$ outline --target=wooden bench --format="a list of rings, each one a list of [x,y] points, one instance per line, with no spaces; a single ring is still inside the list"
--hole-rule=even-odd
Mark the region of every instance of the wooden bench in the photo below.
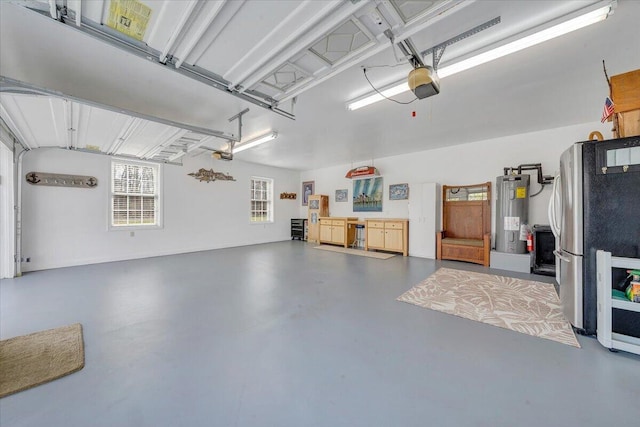
[[[443,230],[436,234],[436,255],[437,259],[455,260],[475,263],[489,266],[491,238],[491,182],[481,184],[460,186],[443,186],[443,209],[442,214]]]

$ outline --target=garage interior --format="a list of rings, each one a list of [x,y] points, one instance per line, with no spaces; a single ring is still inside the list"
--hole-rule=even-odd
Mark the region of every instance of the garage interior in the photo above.
[[[633,424],[640,416],[639,355],[605,349],[593,335],[577,335],[578,348],[403,303],[396,298],[443,267],[557,285],[556,277],[436,258],[436,232],[442,229],[441,187],[493,182],[507,167],[541,163],[545,176],[558,176],[560,154],[595,131],[612,140],[612,122],[600,120],[609,89],[606,78],[640,69],[640,1],[590,1],[353,0],[349,1],[204,0],[53,0],[0,2],[0,338],[5,339],[74,323],[82,323],[85,365],[79,372],[0,399],[0,424],[8,426],[64,425],[379,426],[448,425],[508,426]],[[319,251],[313,239],[291,240],[291,220],[311,218],[304,184],[328,198],[327,218],[408,219],[407,254],[381,259]],[[131,207],[117,209],[117,165],[138,167],[153,176],[153,192],[143,194],[139,217]],[[379,211],[355,211],[354,181],[344,174],[360,167],[373,167],[382,179],[384,195]],[[547,224],[552,185],[541,185],[532,174],[529,224]],[[418,67],[436,76],[436,92],[419,100],[411,89],[410,72]],[[408,197],[391,200],[388,186],[407,183]],[[269,206],[255,202],[257,183],[267,183]],[[491,194],[490,229],[496,241],[496,191]],[[563,35],[549,33],[568,20],[577,26]],[[504,52],[522,40],[535,40],[531,46]],[[71,180],[71,184],[31,182],[47,178]],[[577,25],[585,14],[595,18],[591,25]],[[337,200],[346,188],[347,200]]]

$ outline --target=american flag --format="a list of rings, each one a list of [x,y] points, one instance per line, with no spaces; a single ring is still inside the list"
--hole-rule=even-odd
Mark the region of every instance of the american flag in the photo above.
[[[603,123],[613,114],[614,110],[614,104],[612,100],[608,97],[607,97],[605,101],[605,103],[602,115],[601,122]]]

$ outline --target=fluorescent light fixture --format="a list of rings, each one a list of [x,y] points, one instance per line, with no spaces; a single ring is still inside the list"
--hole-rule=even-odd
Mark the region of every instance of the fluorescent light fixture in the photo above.
[[[349,103],[347,107],[348,110],[355,110],[377,102],[383,100],[385,97],[388,98],[410,90],[406,78],[402,83],[393,85],[387,88],[380,91],[380,93],[375,93],[359,100]]]
[[[455,63],[438,69],[437,74],[440,79],[461,72],[541,43],[606,19],[611,11],[613,6],[616,2],[614,1],[596,9],[592,9],[584,14],[581,10],[579,15],[563,22],[559,23],[525,36],[519,35],[517,39]],[[406,81],[393,85],[382,91],[383,97],[378,92],[347,104],[347,110],[356,110],[384,99],[410,90]]]
[[[259,145],[274,139],[278,136],[278,132],[272,132],[268,134],[248,141],[247,141],[235,146],[234,145],[233,154],[236,154],[240,152]]]

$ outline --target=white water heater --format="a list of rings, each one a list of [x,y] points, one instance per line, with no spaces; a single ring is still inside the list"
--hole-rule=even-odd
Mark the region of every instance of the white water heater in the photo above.
[[[529,187],[530,175],[526,174],[520,175],[505,175],[497,177],[496,184],[497,197],[496,210],[496,251],[501,252],[517,254],[524,254],[527,252],[526,245],[526,233],[525,240],[521,240],[521,229],[526,228],[528,224],[529,198]]]

